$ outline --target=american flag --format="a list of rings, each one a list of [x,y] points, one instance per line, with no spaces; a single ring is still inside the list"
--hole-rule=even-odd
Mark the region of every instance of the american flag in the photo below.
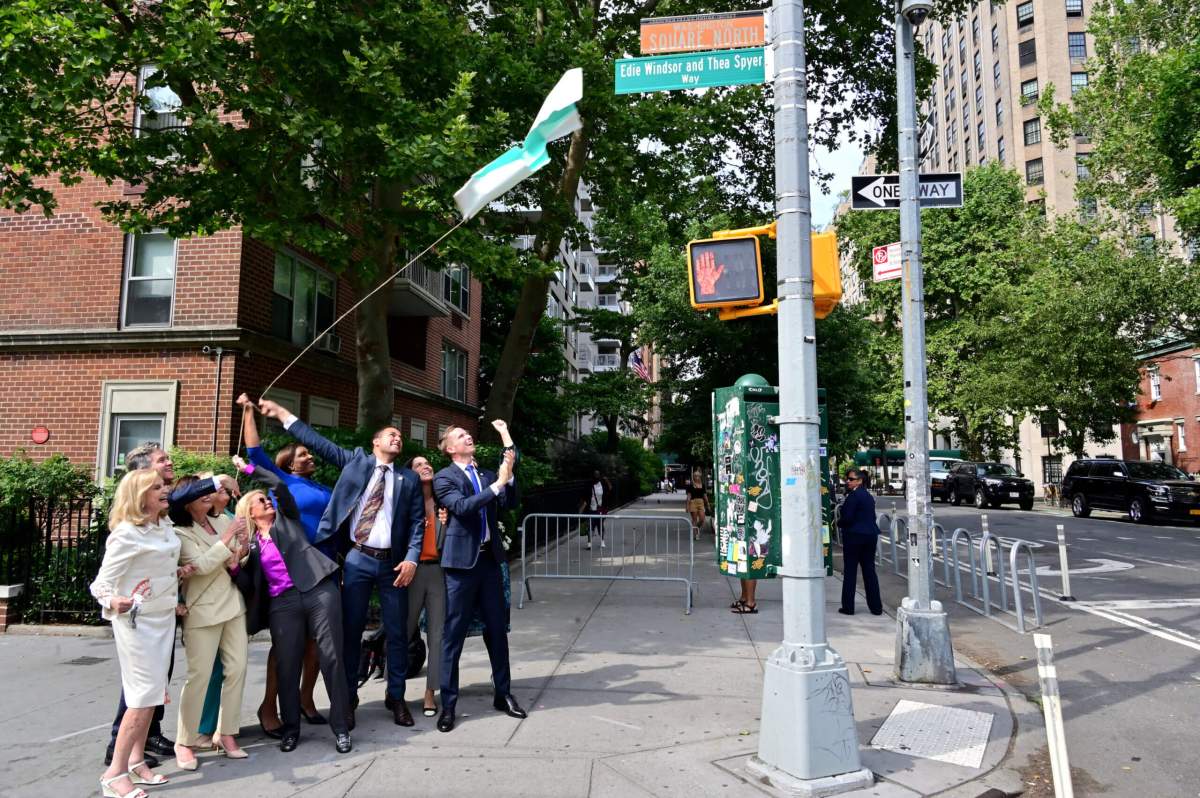
[[[648,382],[652,381],[649,370],[646,365],[641,356],[640,351],[634,351],[631,355],[629,361],[630,368],[640,377]]]

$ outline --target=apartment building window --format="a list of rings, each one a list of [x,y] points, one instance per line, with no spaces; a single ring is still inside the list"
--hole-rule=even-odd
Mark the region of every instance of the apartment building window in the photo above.
[[[1195,387],[1195,393],[1200,395],[1200,357],[1193,357],[1193,368]]]
[[[1034,21],[1034,3],[1030,0],[1018,5],[1016,9],[1016,16],[1018,28],[1023,28],[1032,25]]]
[[[946,95],[944,107],[946,120],[949,120],[953,107],[953,91],[948,91]]]
[[[136,135],[142,135],[148,132],[168,130],[181,130],[184,126],[182,121],[176,113],[182,106],[182,101],[170,87],[163,84],[157,68],[153,64],[140,67],[138,81],[138,94],[146,100],[145,109],[140,101],[135,107],[134,127]]]
[[[1044,181],[1044,175],[1043,162],[1041,158],[1026,161],[1025,165],[1026,175],[1026,180],[1028,185],[1041,185]]]
[[[1088,73],[1084,72],[1071,72],[1071,94],[1073,95],[1088,86]]]
[[[941,46],[943,60],[947,60],[947,54],[950,46],[951,38],[951,31],[948,29],[943,32],[941,41],[942,47]]]
[[[1093,197],[1084,197],[1079,199],[1078,205],[1080,217],[1085,220],[1091,220],[1095,218],[1097,213],[1097,200]]]
[[[1067,17],[1083,17],[1083,0],[1065,0],[1065,9]]]
[[[1143,217],[1150,217],[1153,213],[1153,204],[1150,202],[1142,202],[1138,204],[1137,209],[1138,214]]]
[[[1090,174],[1087,163],[1089,155],[1085,154],[1078,154],[1076,157],[1076,176],[1077,180],[1086,180],[1090,178]]]
[[[965,38],[960,38],[958,44],[959,62],[964,68],[967,61],[966,54],[966,49]]]
[[[997,51],[999,46],[999,42],[998,25],[994,24],[991,29],[991,44],[993,52]]]
[[[997,143],[997,155],[998,159],[1001,164],[1005,163],[1006,157],[1005,141],[1004,137],[999,137]]]
[[[981,157],[983,156],[985,145],[985,125],[982,120],[977,123],[977,142]]]
[[[969,165],[972,157],[971,144],[970,139],[964,136],[963,151],[963,159],[964,165]]]
[[[138,235],[131,234],[126,237],[124,305],[123,312],[123,326],[170,326],[172,320],[174,285],[176,266],[176,241],[162,231]]]
[[[951,171],[957,171],[959,166],[958,161],[958,155],[957,151],[953,151],[951,155],[951,163],[950,167]]]
[[[297,346],[304,346],[311,342],[316,335],[329,327],[334,319],[335,297],[335,286],[333,278],[318,270],[313,266],[288,253],[276,252],[272,300],[272,334]]]
[[[445,397],[463,402],[466,402],[466,392],[468,361],[467,353],[447,343],[444,343],[442,353],[442,392]]]
[[[308,423],[315,426],[332,427],[337,427],[339,423],[340,405],[338,401],[310,395],[307,419]]]
[[[1185,425],[1185,420],[1180,419],[1175,421],[1177,431],[1178,439],[1177,451],[1181,452],[1185,452],[1187,448]]]
[[[138,445],[149,442],[157,442],[166,447],[172,446],[179,385],[175,380],[159,381],[135,381],[116,380],[104,382],[102,388],[100,422],[100,456],[96,465],[100,476],[107,477],[124,468],[126,454]]]
[[[998,99],[995,104],[995,116],[996,124],[998,128],[1003,124],[1003,101]]]
[[[1000,89],[1001,81],[1001,66],[998,61],[993,63],[993,79],[994,87],[998,90]]]
[[[951,64],[948,62],[943,64],[942,73],[943,81],[948,85],[951,78],[952,71],[951,68]]]
[[[963,111],[963,128],[964,138],[970,132],[970,107],[964,104]]]
[[[1068,35],[1068,54],[1071,61],[1081,61],[1086,60],[1087,55],[1085,34],[1081,32],[1070,32]]]
[[[1022,105],[1027,105],[1037,101],[1039,94],[1038,80],[1035,77],[1021,82],[1020,88]]]
[[[1157,366],[1153,366],[1148,369],[1148,373],[1150,392],[1151,401],[1160,401],[1162,396],[1160,372]]]
[[[973,45],[977,47],[979,45],[979,41],[981,28],[979,19],[977,16],[972,18],[972,39]]]
[[[1024,145],[1031,145],[1041,143],[1040,118],[1035,117],[1035,118],[1027,120],[1023,123]]]
[[[960,82],[961,94],[964,101],[965,102],[968,96],[968,80],[966,67],[964,66],[961,73]]]
[[[427,446],[428,428],[427,424],[424,420],[410,419],[410,429],[409,440],[418,443],[422,446]]]
[[[976,113],[978,116],[982,116],[982,112],[984,95],[982,87],[977,86],[975,92],[975,101]]]
[[[982,52],[976,49],[973,60],[974,76],[977,81],[980,79],[982,70]]]
[[[459,265],[446,266],[443,272],[443,289],[444,299],[464,315],[470,315],[470,271],[468,267]]]
[[[1038,215],[1044,218],[1046,217],[1046,213],[1045,198],[1037,198],[1028,202],[1028,205],[1036,211]]]
[[[1034,39],[1030,39],[1019,43],[1018,47],[1019,65],[1024,66],[1035,64],[1037,60],[1036,53],[1036,44]]]
[[[1149,253],[1154,249],[1156,240],[1153,233],[1148,233],[1137,236],[1135,240],[1135,248],[1142,252]]]

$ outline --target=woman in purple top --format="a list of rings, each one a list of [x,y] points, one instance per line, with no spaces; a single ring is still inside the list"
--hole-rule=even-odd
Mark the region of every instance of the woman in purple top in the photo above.
[[[247,563],[241,572],[250,572],[252,598],[248,601],[247,622],[250,631],[268,625],[276,655],[275,675],[279,687],[281,752],[294,751],[299,741],[301,709],[300,680],[306,640],[314,638],[330,706],[329,722],[339,754],[351,751],[349,692],[342,657],[343,637],[341,599],[337,583],[338,566],[309,543],[301,522],[299,510],[286,484],[273,472],[249,465],[235,456],[234,461],[240,470],[266,485],[274,493],[278,510],[262,490],[248,491],[237,504],[237,517],[246,519],[247,527],[253,529]]]
[[[243,409],[243,436],[250,462],[257,467],[274,473],[287,487],[299,510],[301,524],[310,543],[315,539],[320,520],[330,500],[332,490],[308,478],[316,471],[315,459],[306,447],[292,442],[281,449],[273,462],[260,445],[261,441],[254,415],[255,406],[244,392],[236,401]],[[315,641],[310,640],[306,646],[301,685],[301,713],[304,720],[313,725],[322,725],[328,722],[316,709],[313,693],[318,675],[318,659]],[[278,688],[275,678],[275,652],[273,648],[268,654],[267,675],[263,699],[257,713],[263,733],[270,737],[279,739],[281,724],[278,706]],[[336,559],[335,541],[331,538],[316,548],[332,560]]]

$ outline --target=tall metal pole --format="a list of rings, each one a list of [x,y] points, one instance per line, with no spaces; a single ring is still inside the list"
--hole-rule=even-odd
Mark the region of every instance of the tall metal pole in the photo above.
[[[774,0],[773,17],[775,147],[778,259],[778,359],[779,363],[782,561],[784,640],[766,661],[758,754],[747,763],[750,770],[795,795],[826,795],[872,785],[872,773],[861,766],[847,669],[841,657],[827,644],[824,618],[825,596],[820,489],[819,429],[813,291],[803,8],[802,0]]]
[[[898,610],[895,667],[900,681],[939,684],[955,684],[956,674],[947,615],[938,601],[933,600],[932,560],[930,542],[933,521],[929,476],[927,386],[917,144],[914,29],[896,2],[896,57],[900,172],[900,211],[903,276],[902,282],[905,420],[905,481],[908,524],[908,595]]]

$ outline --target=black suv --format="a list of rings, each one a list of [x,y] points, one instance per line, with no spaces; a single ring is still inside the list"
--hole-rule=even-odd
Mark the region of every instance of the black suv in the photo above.
[[[953,465],[946,478],[946,491],[949,502],[953,505],[958,506],[964,497],[972,497],[976,508],[997,507],[1004,503],[1016,502],[1022,510],[1032,510],[1034,487],[1032,481],[1025,478],[1010,465],[986,462],[964,462]]]
[[[1159,462],[1109,459],[1076,460],[1069,468],[1062,482],[1062,496],[1070,502],[1075,517],[1087,517],[1093,508],[1127,512],[1133,522],[1147,523],[1158,517],[1200,518],[1200,486],[1187,474],[1174,466]]]

